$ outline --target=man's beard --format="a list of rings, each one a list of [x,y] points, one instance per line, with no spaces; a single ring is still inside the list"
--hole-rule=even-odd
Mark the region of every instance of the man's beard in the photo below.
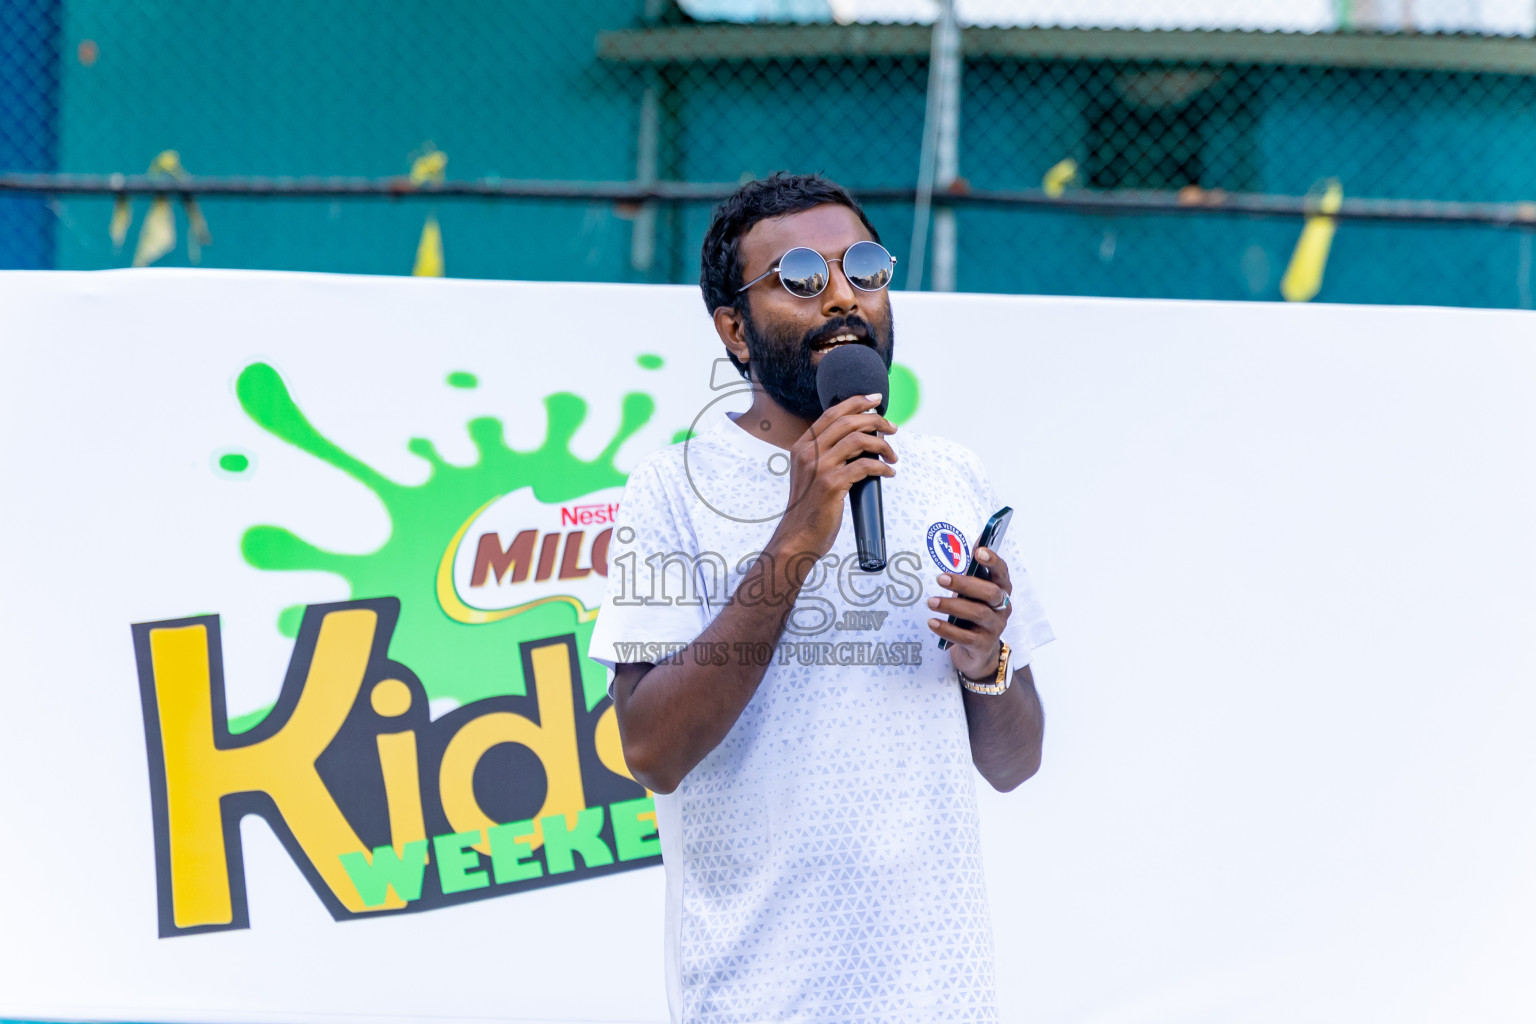
[[[834,319],[816,329],[797,336],[773,330],[772,325],[765,331],[759,331],[748,308],[742,310],[744,335],[748,346],[750,367],[754,379],[780,407],[809,423],[819,418],[823,410],[817,387],[817,368],[812,363],[812,345],[852,327],[862,327],[868,335],[868,344],[880,354],[888,370],[892,364],[894,349],[894,318],[887,320],[887,335],[882,337],[873,323],[857,316]]]

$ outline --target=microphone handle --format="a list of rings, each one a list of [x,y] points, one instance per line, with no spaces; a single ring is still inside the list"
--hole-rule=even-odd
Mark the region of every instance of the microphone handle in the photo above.
[[[868,476],[851,485],[849,496],[854,527],[859,566],[864,572],[878,572],[886,566],[886,553],[880,480],[879,476]]]

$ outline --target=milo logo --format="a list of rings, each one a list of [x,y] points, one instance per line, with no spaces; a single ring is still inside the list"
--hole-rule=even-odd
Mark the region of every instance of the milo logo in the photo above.
[[[474,514],[454,536],[443,556],[441,571],[452,584],[438,595],[445,614],[459,622],[489,622],[552,601],[567,601],[580,617],[595,615],[606,586],[608,546],[622,488],[611,488],[597,494],[600,501],[554,507],[541,503],[530,488],[524,488],[494,500]]]

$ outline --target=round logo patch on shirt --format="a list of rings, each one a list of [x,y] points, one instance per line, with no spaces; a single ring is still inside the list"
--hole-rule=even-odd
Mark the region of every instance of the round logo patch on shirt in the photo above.
[[[943,522],[936,522],[930,526],[927,536],[927,547],[935,563],[943,570],[954,573],[963,573],[969,563],[970,553],[968,544],[962,533],[953,525]]]

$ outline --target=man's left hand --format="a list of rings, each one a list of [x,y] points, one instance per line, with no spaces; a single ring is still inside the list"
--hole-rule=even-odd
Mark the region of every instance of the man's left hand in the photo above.
[[[954,597],[928,599],[929,608],[943,615],[954,615],[973,624],[973,628],[965,629],[942,618],[930,619],[928,625],[935,634],[953,642],[950,652],[954,667],[965,676],[978,680],[989,680],[996,675],[1000,650],[999,641],[1012,610],[1009,570],[1004,560],[988,548],[976,548],[975,558],[990,574],[990,579],[954,574],[940,574],[937,578],[939,585],[954,592]]]

